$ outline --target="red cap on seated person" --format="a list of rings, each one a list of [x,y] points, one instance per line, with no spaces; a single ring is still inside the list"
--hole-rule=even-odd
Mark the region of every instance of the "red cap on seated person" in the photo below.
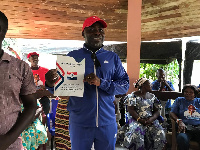
[[[31,56],[37,55],[39,58],[39,54],[35,52],[32,52],[28,54],[27,57],[28,58]]]
[[[106,28],[107,26],[106,22],[105,21],[101,19],[96,16],[92,16],[88,18],[84,21],[82,29],[82,31],[86,28],[84,27],[89,27],[90,26],[96,22],[98,21],[99,22],[103,25],[103,28]]]

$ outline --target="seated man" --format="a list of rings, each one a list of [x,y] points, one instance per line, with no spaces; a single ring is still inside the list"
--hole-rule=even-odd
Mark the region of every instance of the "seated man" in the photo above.
[[[166,81],[165,78],[165,71],[162,69],[158,69],[156,73],[157,79],[158,80],[153,81],[152,84],[152,90],[163,91],[173,91],[175,90],[172,83],[170,81]],[[171,108],[171,99],[168,99],[167,103],[165,105],[165,109],[163,109],[163,111],[162,115],[166,116],[167,120],[167,121],[170,125],[169,113]],[[161,100],[162,105],[164,105],[162,101]],[[169,126],[168,127],[169,129]]]

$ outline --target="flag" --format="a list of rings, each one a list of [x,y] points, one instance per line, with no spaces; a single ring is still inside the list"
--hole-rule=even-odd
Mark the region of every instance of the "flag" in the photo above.
[[[67,71],[67,79],[70,80],[77,80],[77,72],[73,72]]]

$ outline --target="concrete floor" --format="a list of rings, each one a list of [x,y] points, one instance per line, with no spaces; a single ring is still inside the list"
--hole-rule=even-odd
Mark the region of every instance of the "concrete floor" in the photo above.
[[[120,145],[116,145],[115,150],[128,150],[126,148],[122,148]],[[51,148],[50,143],[47,143],[47,145],[46,150],[51,150]],[[91,149],[91,150],[95,150],[93,149],[95,148]],[[55,148],[53,149],[55,150]],[[40,150],[42,150],[41,148]]]

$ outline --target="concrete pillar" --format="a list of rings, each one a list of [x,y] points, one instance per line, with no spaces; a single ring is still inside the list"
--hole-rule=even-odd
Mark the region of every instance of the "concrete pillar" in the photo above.
[[[135,90],[133,86],[133,82],[135,82],[135,80],[139,78],[140,66],[140,54],[141,36],[141,12],[142,0],[128,0],[128,10],[127,29],[127,72],[129,76],[130,80],[130,87],[128,93],[130,93],[134,90]]]

